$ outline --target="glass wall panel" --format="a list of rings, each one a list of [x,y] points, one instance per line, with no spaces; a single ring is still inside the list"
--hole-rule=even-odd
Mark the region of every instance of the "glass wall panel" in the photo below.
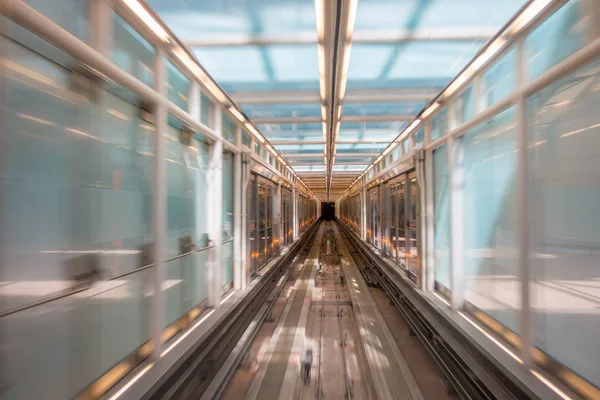
[[[414,134],[413,139],[414,137],[414,145],[417,146],[423,143],[424,137],[424,128],[422,127]]]
[[[182,109],[186,111],[188,110],[189,97],[191,81],[170,62],[165,60],[166,65],[167,79],[166,85],[167,87],[167,98]]]
[[[149,311],[148,282],[150,269],[122,276],[144,265],[140,248],[151,241],[151,221],[152,133],[142,128],[137,107],[85,81],[88,91],[80,91],[72,83],[71,72],[3,37],[1,44],[3,49],[3,139],[0,148],[0,243],[2,262],[2,290],[0,294],[0,310],[5,311],[83,286],[90,288],[68,297],[16,313],[2,321],[3,352],[0,361],[7,398],[44,399],[73,398],[82,389],[149,339]]]
[[[164,327],[168,326],[205,299],[206,295],[205,266],[206,257],[205,252],[193,253],[195,249],[207,247],[206,198],[208,153],[203,143],[170,125],[167,132],[167,232],[166,236],[167,258],[172,258],[184,254],[188,254],[183,257],[170,261],[166,264],[164,289],[165,307],[165,316]]]
[[[223,152],[222,171],[222,199],[223,203],[222,207],[223,223],[222,221],[223,226],[222,241],[227,241],[233,239],[233,163],[234,155],[229,152]]]
[[[83,41],[88,43],[90,35],[89,28],[89,21],[88,0],[72,0],[68,1],[60,0],[26,0],[25,2],[33,8],[52,21]]]
[[[236,142],[235,141],[235,130],[236,128],[235,124],[230,118],[223,114],[222,118],[222,134],[225,139],[232,143]]]
[[[513,92],[516,88],[517,73],[516,54],[516,49],[512,49],[505,54],[492,65],[483,75],[481,83],[483,87],[482,94],[485,98],[485,104],[489,107]]]
[[[221,246],[222,277],[222,285],[224,286],[233,281],[233,258],[234,242],[230,241]]]
[[[212,102],[209,97],[208,97],[203,93],[201,93],[201,102],[200,106],[201,108],[200,119],[203,124],[212,128],[214,127],[214,123],[213,118],[211,114],[214,106]]]
[[[242,142],[244,146],[250,147],[251,143],[251,139],[249,135],[244,131],[242,131]]]
[[[441,137],[445,135],[448,131],[448,108],[446,107],[441,110],[432,118],[431,123],[431,139],[432,141]]]
[[[597,108],[600,101],[600,61],[596,61],[529,98],[529,117],[528,142],[530,158],[529,183],[531,242],[531,304],[533,315],[533,344],[595,385],[600,387],[600,320],[599,312],[600,296],[600,216],[597,209],[600,201],[600,115]]]
[[[512,330],[517,332],[520,304],[520,283],[516,262],[516,223],[515,219],[516,211],[516,166],[517,148],[514,124],[514,109],[508,109],[468,132],[463,136],[465,177],[464,196],[464,252],[466,283],[465,299]]]
[[[114,24],[114,38],[112,43],[111,56],[113,62],[149,86],[154,86],[154,81],[153,62],[155,54],[154,47],[118,15],[114,14],[115,19]]]
[[[258,209],[258,237],[259,241],[258,250],[258,264],[259,268],[266,264],[266,236],[267,238],[266,229],[267,220],[266,211],[266,189],[263,184],[259,183],[258,186],[258,199],[257,203]]]
[[[249,208],[249,223],[248,221],[249,230],[251,269],[251,274],[254,275],[258,271],[259,265],[259,241],[258,224],[257,224],[259,212],[258,203],[258,198],[256,176],[252,174],[247,193],[248,193],[248,199],[247,203]]]
[[[448,163],[447,145],[443,145],[433,151],[434,205],[434,246],[435,268],[435,279],[436,283],[441,284],[444,288],[449,289],[450,285],[451,264],[450,259],[450,225],[449,202],[449,186]]]
[[[410,272],[409,277],[415,281],[418,274],[417,266],[418,254],[417,218],[418,218],[418,189],[415,171],[408,174],[407,187],[406,211],[407,221],[407,238],[406,269]]]
[[[475,104],[473,92],[473,87],[470,85],[457,97],[454,100],[454,118],[453,118],[455,125],[453,128],[465,122],[472,118],[475,114]]]
[[[584,0],[573,0],[568,2],[560,9],[540,25],[526,38],[525,45],[527,64],[527,78],[533,79],[578,50],[585,44],[585,36],[592,18],[587,15],[583,8]]]

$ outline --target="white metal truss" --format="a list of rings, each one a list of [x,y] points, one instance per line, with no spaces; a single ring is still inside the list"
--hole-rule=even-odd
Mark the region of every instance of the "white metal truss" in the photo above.
[[[341,122],[378,122],[411,121],[415,118],[415,115],[363,115],[365,116],[357,115],[353,115],[351,116],[346,116],[341,118]],[[295,124],[318,123],[323,122],[321,117],[274,117],[272,118],[253,118],[254,124]]]
[[[363,103],[378,102],[407,102],[430,101],[439,93],[442,88],[415,88],[411,89],[349,89],[346,94],[344,102],[359,102]],[[296,91],[283,91],[275,93],[271,92],[239,92],[231,96],[236,103],[249,105],[256,104],[297,104],[320,103],[321,99],[318,91],[302,90]]]
[[[385,43],[390,44],[417,41],[449,41],[453,42],[462,41],[485,41],[495,34],[498,29],[487,27],[474,27],[472,28],[445,28],[441,29],[423,28],[413,31],[404,29],[386,30],[366,30],[353,33],[353,43]],[[223,47],[289,45],[318,44],[318,38],[315,31],[302,31],[289,34],[272,34],[268,33],[254,34],[247,34],[243,33],[235,34],[205,35],[201,38],[188,39],[184,43],[190,47]]]

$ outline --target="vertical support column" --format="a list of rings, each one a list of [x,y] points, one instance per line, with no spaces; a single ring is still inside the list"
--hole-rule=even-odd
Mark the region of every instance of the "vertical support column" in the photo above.
[[[152,299],[151,332],[153,339],[153,359],[159,360],[161,352],[161,335],[164,323],[164,302],[162,286],[164,280],[166,237],[166,142],[168,110],[164,103],[159,103],[154,106],[155,128],[153,170],[152,209],[152,234],[154,246],[153,250],[155,266],[153,268],[153,294]],[[157,46],[153,67],[155,75],[155,89],[161,96],[166,96],[166,70],[164,57],[165,53],[163,48]]]
[[[367,236],[367,207],[366,194],[366,190],[363,185],[360,190],[360,206],[361,228],[361,239],[366,242]],[[364,181],[363,184],[364,186]]]
[[[426,267],[425,290],[430,291],[434,291],[435,277],[435,247],[434,243],[435,233],[435,222],[434,185],[433,162],[433,152],[427,149],[425,156],[425,170],[426,214],[425,218],[426,222],[426,241],[425,245]]]
[[[210,243],[213,247],[210,250],[207,266],[208,301],[210,306],[217,308],[220,306],[220,302],[222,291],[222,260],[221,253],[222,231],[222,174],[223,142],[217,141],[210,145],[209,154],[208,179],[208,207],[209,235]],[[213,114],[214,131],[220,136],[222,135],[222,120],[221,109],[219,105],[215,105],[212,110]]]
[[[234,213],[234,225],[233,229],[234,245],[234,289],[239,290],[245,287],[244,270],[244,266],[242,261],[243,247],[242,249],[243,238],[242,213],[242,195],[244,183],[242,177],[242,152],[234,154],[234,164],[233,179],[234,185],[233,189]],[[236,125],[235,138],[235,142],[238,148],[242,149],[242,133],[240,125]]]
[[[190,88],[189,96],[188,111],[193,118],[199,121],[201,120],[201,91],[199,83],[195,80],[192,80]]]
[[[424,225],[424,235],[425,241],[422,247],[424,254],[422,258],[424,263],[424,275],[423,290],[434,291],[435,263],[434,250],[434,219],[433,164],[433,152],[427,149],[432,140],[432,116],[425,121],[424,154],[424,190],[425,194],[423,215]]]
[[[451,262],[451,303],[453,310],[461,310],[464,304],[465,282],[464,253],[464,198],[464,152],[462,138],[449,138],[448,143],[450,206],[450,240]]]
[[[586,38],[588,43],[592,42],[600,36],[600,8],[597,0],[582,0],[582,10],[581,15],[588,20],[586,24]]]
[[[278,217],[277,218],[277,234],[278,232],[276,251],[277,256],[281,256],[281,248],[283,240],[283,229],[282,206],[282,188],[281,190],[282,185],[278,183],[276,191],[276,201],[277,209],[276,207]]]
[[[484,92],[485,87],[485,83],[481,74],[477,74],[473,79],[473,86],[475,106],[475,114],[478,114],[483,111],[487,108],[487,99]]]
[[[295,240],[299,237],[298,232],[299,228],[298,215],[298,195],[296,187],[295,186],[292,193],[293,211],[293,239]]]
[[[517,90],[521,93],[517,100],[516,122],[518,151],[517,156],[517,250],[517,264],[521,286],[521,308],[520,323],[521,345],[521,358],[526,366],[531,366],[531,340],[532,332],[530,298],[530,270],[529,247],[528,194],[527,175],[528,164],[527,155],[527,120],[526,99],[522,91],[526,78],[526,62],[524,42],[522,37],[517,44]]]
[[[417,166],[416,170],[417,178],[417,186],[419,195],[418,214],[417,234],[418,240],[417,244],[418,254],[417,262],[418,268],[418,285],[423,290],[427,290],[427,217],[427,199],[425,165],[425,150],[419,149],[417,152]]]
[[[114,15],[111,5],[112,5],[112,0],[88,0],[90,23],[90,46],[101,54],[105,56],[109,55],[112,47]]]

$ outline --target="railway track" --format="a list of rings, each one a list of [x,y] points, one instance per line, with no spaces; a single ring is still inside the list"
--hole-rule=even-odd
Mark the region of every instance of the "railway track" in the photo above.
[[[320,222],[316,222],[310,229],[302,241],[295,244],[261,279],[251,290],[245,301],[240,302],[237,308],[219,323],[212,327],[206,339],[198,343],[186,358],[173,366],[162,378],[153,385],[143,398],[148,399],[159,399],[176,398],[181,399],[218,398],[238,364],[243,357],[258,328],[269,312],[274,301],[279,294],[296,264],[303,262],[312,246]]]
[[[365,280],[370,286],[383,289],[409,325],[412,333],[418,337],[443,374],[443,379],[450,394],[463,399],[525,399],[534,398],[526,387],[518,385],[508,378],[506,372],[501,370],[476,346],[471,342],[449,321],[440,315],[429,302],[420,296],[410,284],[404,280],[362,242],[342,223],[337,222],[337,226],[349,248],[353,258]]]

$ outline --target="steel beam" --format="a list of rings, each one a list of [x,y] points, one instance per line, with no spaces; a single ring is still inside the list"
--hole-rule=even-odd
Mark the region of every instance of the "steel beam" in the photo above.
[[[269,142],[274,146],[297,145],[312,144],[316,144],[323,145],[326,143],[321,140],[287,140],[289,141],[281,140],[270,140]],[[382,139],[358,139],[356,140],[339,140],[335,143],[338,144],[386,144],[390,143],[390,140]]]
[[[245,288],[244,266],[242,260],[242,243],[244,239],[242,221],[243,210],[242,207],[243,180],[242,175],[242,153],[234,154],[233,188],[234,222],[233,230],[234,242],[233,250],[234,252],[234,289],[239,290]],[[241,146],[242,142],[242,131],[240,126],[236,123],[235,134],[235,141],[236,145]]]
[[[222,229],[222,171],[223,147],[221,141],[216,141],[210,146],[209,153],[209,161],[207,178],[208,184],[207,188],[208,206],[207,215],[209,226],[209,238],[211,247],[207,267],[207,271],[208,301],[210,306],[217,308],[220,306],[221,292],[221,277],[222,273],[221,268],[222,259],[221,255]],[[222,114],[220,105],[216,105],[212,109],[215,131],[221,136],[222,128]]]
[[[451,267],[451,305],[453,310],[457,311],[462,310],[464,303],[464,298],[466,286],[465,278],[464,255],[464,191],[465,177],[463,137],[453,138],[448,142],[449,193],[450,213],[450,245]]]
[[[152,326],[151,331],[153,343],[153,351],[152,356],[156,361],[160,359],[162,342],[161,338],[164,324],[164,310],[163,283],[165,275],[166,245],[166,235],[165,228],[167,224],[166,215],[167,204],[166,199],[166,160],[167,154],[166,143],[168,110],[164,103],[159,102],[155,104],[154,110],[155,124],[153,168],[152,215],[152,231],[154,260],[153,275],[153,295],[151,299],[152,310],[151,315]],[[165,52],[163,48],[157,46],[154,60],[153,69],[155,76],[155,90],[160,96],[165,96],[167,92],[166,83],[166,69],[164,60]]]
[[[416,115],[363,115],[365,116],[357,115],[351,116],[344,116],[341,118],[341,122],[377,122],[400,121],[412,121]],[[253,122],[256,124],[294,124],[317,123],[321,123],[322,121],[321,116],[315,117],[285,117],[263,118],[253,118]]]
[[[516,229],[517,249],[517,268],[520,282],[521,306],[519,323],[521,343],[520,355],[525,365],[531,367],[533,362],[531,354],[533,328],[531,319],[532,315],[530,295],[530,245],[528,204],[529,200],[528,174],[527,123],[527,99],[524,94],[517,98],[516,111],[517,155],[516,178],[517,182],[516,217],[517,225]],[[517,41],[517,87],[522,88],[526,83],[526,59],[524,38]]]
[[[348,89],[343,103],[354,102],[368,103],[373,102],[413,102],[430,101],[439,93],[442,88],[417,88],[413,89]],[[321,103],[321,99],[318,91],[310,91],[292,91],[270,92],[265,91],[255,92],[240,92],[236,93],[231,96],[234,101],[239,104],[275,104],[288,103],[292,104]]]
[[[462,41],[486,41],[497,32],[497,27],[478,27],[470,28],[419,29],[414,31],[404,29],[398,30],[382,30],[378,29],[353,32],[352,43],[382,43],[391,44],[415,41],[431,41],[442,42],[449,41],[453,42]],[[237,34],[205,35],[201,38],[195,38],[183,41],[188,47],[229,47],[252,46],[294,45],[317,44],[318,40],[315,30],[298,32],[293,34]]]
[[[338,158],[349,158],[374,157],[379,155],[379,153],[337,153],[335,157]],[[322,158],[325,156],[322,154],[308,154],[297,153],[293,154],[281,154],[285,159],[302,158]]]
[[[10,12],[6,16],[26,29],[47,41],[82,63],[92,68],[117,84],[129,90],[152,105],[160,103],[168,108],[169,113],[191,127],[196,131],[203,134],[210,141],[221,141],[226,148],[235,153],[239,151],[237,147],[218,135],[211,129],[199,121],[193,119],[187,111],[183,110],[158,92],[115,64],[112,60],[98,52],[33,8],[24,2],[20,1],[13,1],[10,6]]]

